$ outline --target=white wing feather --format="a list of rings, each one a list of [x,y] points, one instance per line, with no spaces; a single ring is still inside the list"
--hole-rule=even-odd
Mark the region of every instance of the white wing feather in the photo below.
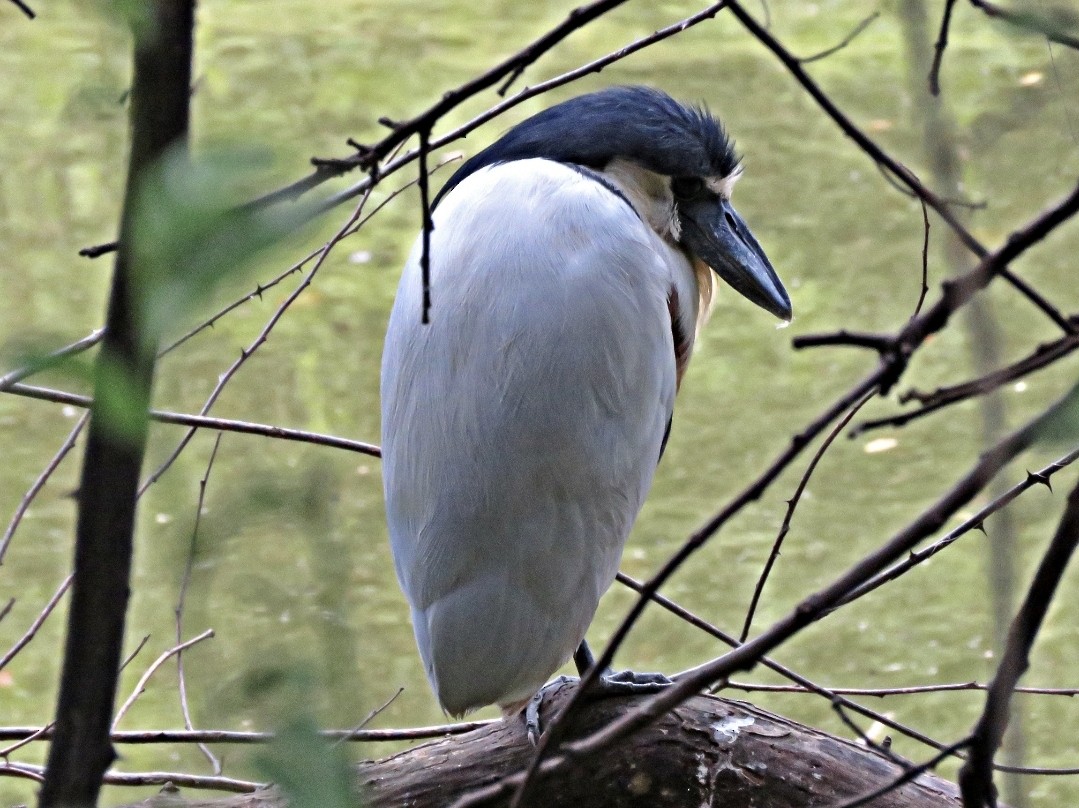
[[[692,273],[683,257],[664,244],[615,193],[568,167],[544,160],[526,160],[485,168],[466,178],[437,207],[431,239],[431,323],[422,326],[418,241],[405,268],[389,324],[382,366],[382,449],[389,529],[398,577],[411,605],[416,638],[428,676],[442,706],[453,715],[491,703],[510,705],[528,699],[573,654],[594,615],[600,597],[613,580],[625,541],[651,483],[675,397],[675,369],[668,295],[676,276],[680,287]]]

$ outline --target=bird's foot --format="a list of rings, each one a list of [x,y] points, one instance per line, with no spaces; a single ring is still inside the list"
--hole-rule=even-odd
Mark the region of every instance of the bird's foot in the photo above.
[[[673,680],[662,673],[642,672],[627,670],[616,672],[608,670],[600,676],[595,684],[589,690],[585,697],[601,698],[615,696],[650,694],[658,692],[673,684]]]
[[[584,695],[585,699],[591,700],[611,697],[650,694],[658,692],[673,684],[673,680],[661,673],[650,673],[627,670],[614,672],[609,670],[601,674]],[[532,697],[525,711],[525,722],[528,739],[533,747],[537,745],[541,732],[540,709],[547,690],[571,682],[579,682],[575,677],[559,676],[546,685]]]

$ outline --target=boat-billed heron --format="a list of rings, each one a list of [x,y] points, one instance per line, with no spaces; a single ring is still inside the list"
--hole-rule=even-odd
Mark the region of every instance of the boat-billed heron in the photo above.
[[[560,103],[527,119],[460,167],[435,198],[430,237],[431,322],[422,323],[421,238],[407,261],[389,321],[381,374],[383,472],[389,530],[397,575],[410,604],[415,635],[425,671],[443,709],[454,716],[495,703],[508,715],[520,711],[576,650],[579,669],[589,657],[582,643],[601,596],[614,580],[628,534],[651,485],[671,424],[675,397],[713,292],[714,276],[782,321],[792,318],[791,300],[756,239],[731,204],[731,191],[742,170],[732,142],[717,119],[702,107],[687,106],[657,90],[640,87],[612,87]]]

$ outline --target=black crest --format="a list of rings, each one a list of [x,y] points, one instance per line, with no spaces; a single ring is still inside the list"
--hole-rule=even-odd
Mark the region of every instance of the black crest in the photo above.
[[[571,99],[538,113],[514,127],[499,140],[464,163],[439,192],[436,202],[466,177],[483,167],[520,159],[541,158],[602,170],[613,158],[629,159],[655,172],[669,176],[730,176],[740,164],[733,143],[718,120],[703,107],[686,106],[659,90],[642,86],[617,86]]]

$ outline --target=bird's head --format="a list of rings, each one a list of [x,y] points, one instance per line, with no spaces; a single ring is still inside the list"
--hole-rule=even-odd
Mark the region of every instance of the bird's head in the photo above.
[[[483,167],[518,159],[545,158],[591,170],[614,187],[658,234],[704,264],[744,297],[783,320],[791,320],[792,308],[788,294],[761,247],[731,203],[731,192],[742,170],[733,142],[717,119],[704,108],[684,105],[659,90],[640,86],[614,87],[577,97],[547,109],[518,124],[495,143],[462,165],[440,192],[436,202],[465,177]]]

